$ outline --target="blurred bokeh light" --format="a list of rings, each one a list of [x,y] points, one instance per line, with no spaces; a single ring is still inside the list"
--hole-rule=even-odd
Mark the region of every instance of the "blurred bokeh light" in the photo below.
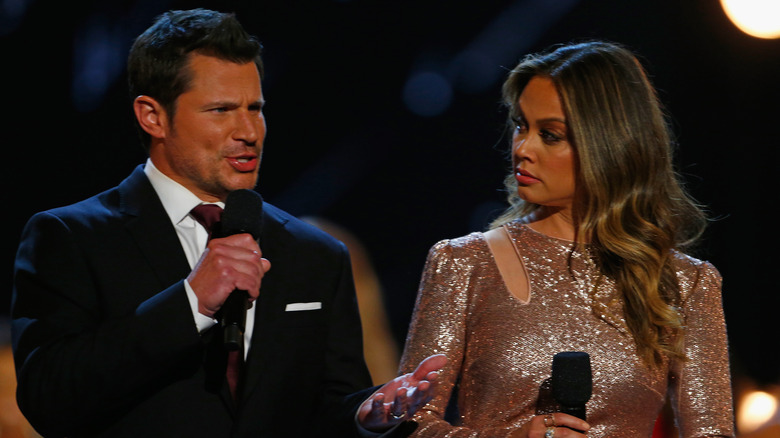
[[[741,30],[747,34],[756,37],[769,39],[780,38],[780,1],[776,0],[720,0],[723,8],[730,20]]]

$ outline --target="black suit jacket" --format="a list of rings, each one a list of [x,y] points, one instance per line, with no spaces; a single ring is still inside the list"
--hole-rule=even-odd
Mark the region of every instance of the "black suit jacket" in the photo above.
[[[183,283],[190,270],[175,231],[141,166],[117,187],[79,203],[34,215],[25,228],[16,260],[12,327],[20,408],[35,428],[46,437],[260,437],[355,436],[355,408],[373,389],[363,358],[361,331],[348,253],[342,243],[268,204],[264,205],[264,226],[260,245],[273,266],[264,278],[256,308],[256,320],[238,407],[230,398],[224,378],[225,359],[218,326],[202,334],[197,333]],[[321,310],[286,312],[286,304],[321,302]]]

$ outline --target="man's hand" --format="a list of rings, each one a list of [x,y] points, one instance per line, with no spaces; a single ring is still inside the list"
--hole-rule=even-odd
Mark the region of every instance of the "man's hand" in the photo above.
[[[256,300],[259,295],[262,277],[270,268],[270,262],[262,257],[262,253],[257,243],[250,234],[238,234],[210,240],[206,249],[187,280],[198,298],[198,312],[206,316],[213,317],[223,304],[229,295],[236,289],[247,291],[250,301]]]
[[[376,432],[384,431],[412,417],[417,410],[426,404],[434,397],[438,372],[447,362],[446,356],[439,354],[428,357],[422,361],[414,372],[397,377],[384,385],[365,401],[361,405],[358,411],[358,420],[362,427],[368,430]]]

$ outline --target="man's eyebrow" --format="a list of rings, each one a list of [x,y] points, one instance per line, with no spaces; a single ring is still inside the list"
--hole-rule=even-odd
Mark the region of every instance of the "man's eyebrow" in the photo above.
[[[239,106],[235,102],[228,100],[214,100],[216,101],[212,101],[205,104],[204,107],[234,107]]]

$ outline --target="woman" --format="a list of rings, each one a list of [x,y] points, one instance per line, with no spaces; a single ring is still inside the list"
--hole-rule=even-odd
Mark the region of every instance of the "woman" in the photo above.
[[[553,51],[525,58],[509,75],[503,90],[512,128],[511,154],[512,170],[507,180],[511,207],[492,224],[493,230],[437,243],[428,256],[402,362],[405,372],[431,353],[444,353],[450,361],[439,377],[439,394],[415,416],[418,437],[651,437],[656,419],[667,401],[673,406],[681,436],[733,436],[732,406],[726,335],[720,296],[721,276],[711,264],[689,257],[682,252],[701,235],[706,221],[703,213],[683,189],[673,169],[670,136],[656,94],[639,62],[631,52],[613,43],[591,42],[562,46]],[[586,421],[561,411],[549,389],[552,357],[562,351],[580,351],[589,354],[592,376],[592,396],[586,405]],[[487,240],[508,235],[515,266],[501,271]],[[457,401],[458,416],[450,422],[444,420],[450,398]]]

